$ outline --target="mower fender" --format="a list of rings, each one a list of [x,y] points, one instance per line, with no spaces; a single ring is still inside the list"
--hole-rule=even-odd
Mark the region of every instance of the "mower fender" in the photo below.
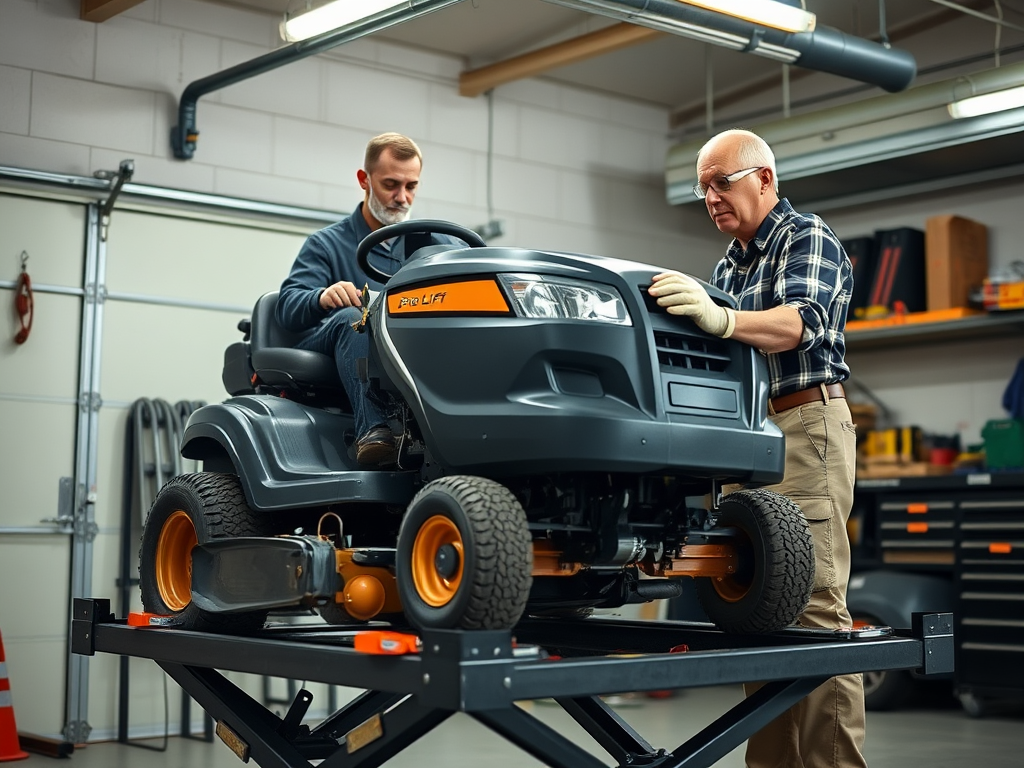
[[[416,474],[408,472],[368,471],[360,468],[349,454],[345,436],[352,433],[352,416],[309,407],[286,399],[267,395],[252,395],[232,398],[222,403],[205,406],[192,413],[184,432],[180,453],[186,458],[201,461],[206,471],[231,472],[238,475],[247,500],[254,509],[272,510],[350,502],[379,503],[405,506],[415,494]]]

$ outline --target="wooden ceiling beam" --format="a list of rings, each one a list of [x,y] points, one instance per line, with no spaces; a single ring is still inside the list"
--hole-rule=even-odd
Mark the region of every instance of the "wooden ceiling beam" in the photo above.
[[[497,86],[543,73],[554,68],[572,64],[661,37],[667,33],[624,22],[620,22],[600,30],[580,36],[477,69],[461,72],[459,79],[459,91],[462,96],[477,96]]]
[[[107,20],[143,2],[143,0],[80,0],[80,19],[98,23]]]

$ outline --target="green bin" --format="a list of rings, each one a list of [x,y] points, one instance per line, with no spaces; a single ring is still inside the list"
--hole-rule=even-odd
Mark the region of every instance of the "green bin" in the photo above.
[[[1024,468],[1024,421],[1017,419],[1005,419],[1001,420],[989,420],[982,429],[986,459],[988,469]]]

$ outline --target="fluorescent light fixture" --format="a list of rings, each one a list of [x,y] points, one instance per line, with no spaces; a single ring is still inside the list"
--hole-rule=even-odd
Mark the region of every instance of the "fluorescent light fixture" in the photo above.
[[[285,19],[281,26],[281,35],[284,40],[291,42],[304,40],[334,29],[340,28],[383,12],[402,6],[408,5],[408,0],[334,0],[305,13]]]
[[[964,99],[950,103],[947,107],[950,115],[955,119],[968,118],[1000,111],[1024,107],[1024,85]]]
[[[794,33],[812,32],[816,25],[816,16],[800,8],[773,0],[679,0],[687,4],[740,19],[760,25]]]
[[[800,52],[789,48],[760,41],[755,47],[751,47],[751,38],[690,23],[618,3],[613,0],[547,0],[556,4],[593,13],[681,36],[738,51],[743,51],[786,63],[795,63],[801,56]]]

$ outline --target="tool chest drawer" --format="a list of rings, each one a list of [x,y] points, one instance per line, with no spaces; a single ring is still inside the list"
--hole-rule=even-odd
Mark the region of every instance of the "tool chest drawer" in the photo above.
[[[957,502],[947,497],[939,496],[902,495],[880,497],[877,509],[877,539],[880,545],[882,562],[888,564],[918,564],[952,566],[955,558]]]
[[[957,678],[974,684],[1003,688],[1024,688],[1024,494],[966,499],[960,501],[959,539],[956,554],[956,583],[959,600],[956,632],[958,651]]]

